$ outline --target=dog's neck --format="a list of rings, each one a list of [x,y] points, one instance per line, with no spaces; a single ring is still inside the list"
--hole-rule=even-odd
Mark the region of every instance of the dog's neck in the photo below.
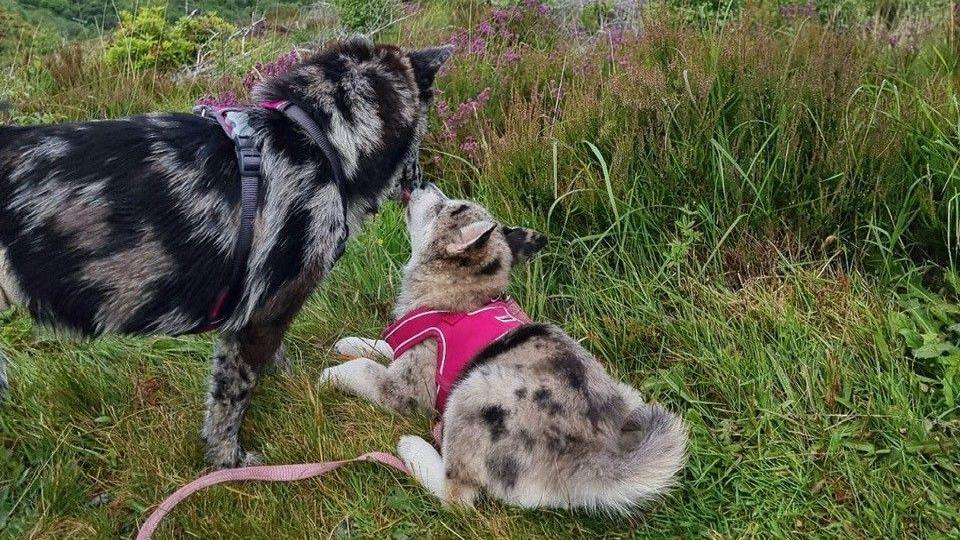
[[[508,284],[508,276],[476,276],[464,278],[431,266],[437,264],[428,262],[420,264],[409,264],[405,270],[400,292],[395,307],[395,315],[399,317],[412,310],[423,307],[446,311],[465,312],[476,310],[491,301],[504,295]]]

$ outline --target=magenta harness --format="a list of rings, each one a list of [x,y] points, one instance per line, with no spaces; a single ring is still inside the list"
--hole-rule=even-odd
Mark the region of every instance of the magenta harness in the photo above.
[[[429,339],[434,339],[437,344],[435,382],[437,387],[436,410],[442,414],[451,389],[459,377],[481,350],[513,330],[531,321],[516,302],[509,299],[491,301],[479,309],[469,312],[456,312],[419,308],[404,315],[386,329],[383,338],[393,349],[395,359],[399,358],[411,348]]]

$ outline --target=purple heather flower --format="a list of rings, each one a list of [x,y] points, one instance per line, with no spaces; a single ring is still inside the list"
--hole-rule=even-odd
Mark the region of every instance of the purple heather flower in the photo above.
[[[467,137],[465,141],[461,145],[461,149],[468,155],[472,157],[475,156],[479,152],[480,146],[479,142],[473,137]]]
[[[816,3],[811,0],[803,4],[787,4],[780,7],[780,15],[789,18],[812,17],[817,17]]]
[[[888,39],[889,45],[892,47],[897,47],[897,46],[899,42],[899,37],[896,35],[890,35]]]
[[[203,96],[196,100],[195,104],[199,106],[206,106],[216,108],[220,108],[239,107],[243,105],[241,101],[233,91],[226,91],[217,96],[211,96],[209,95]]]
[[[483,35],[489,35],[493,33],[494,29],[492,25],[486,21],[482,21],[478,27],[478,32]]]
[[[522,58],[522,54],[513,48],[508,48],[505,52],[504,50],[503,58],[506,63],[510,64],[518,62]]]
[[[282,54],[275,60],[266,64],[258,62],[244,79],[243,84],[250,91],[259,82],[267,78],[275,77],[285,75],[299,60],[299,55],[295,49],[283,54]]]

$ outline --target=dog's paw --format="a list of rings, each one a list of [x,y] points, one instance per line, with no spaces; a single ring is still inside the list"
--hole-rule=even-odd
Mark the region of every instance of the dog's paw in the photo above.
[[[206,459],[208,463],[212,468],[217,470],[260,465],[263,463],[263,457],[261,453],[253,451],[248,451],[236,445],[208,445],[206,452]]]
[[[409,469],[413,470],[414,466],[422,461],[422,458],[436,453],[436,450],[426,441],[419,436],[407,435],[401,437],[397,444],[397,454]]]
[[[320,384],[335,384],[335,379],[334,375],[336,367],[330,367],[324,369],[321,373],[319,379]]]
[[[242,451],[242,457],[238,466],[241,467],[245,467],[258,466],[263,464],[264,462],[263,454],[259,452],[253,451]]]
[[[384,341],[351,336],[339,340],[335,343],[334,348],[335,352],[339,355],[350,359],[362,357],[373,357],[380,356],[391,360],[393,355],[389,346]]]

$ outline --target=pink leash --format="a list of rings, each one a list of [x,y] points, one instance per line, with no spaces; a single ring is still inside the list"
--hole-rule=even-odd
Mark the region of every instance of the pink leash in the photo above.
[[[370,452],[352,459],[324,462],[289,465],[257,466],[219,470],[200,477],[179,489],[161,503],[140,528],[136,540],[149,540],[163,518],[183,500],[194,493],[205,488],[225,482],[253,480],[264,481],[291,482],[320,476],[351,463],[362,461],[374,461],[388,466],[407,474],[411,473],[399,458],[391,454],[383,452]],[[441,444],[443,429],[443,421],[437,421],[432,428],[432,434],[437,445]]]
[[[179,489],[161,503],[144,523],[138,533],[136,540],[149,540],[164,517],[178,504],[193,493],[208,487],[226,482],[250,480],[286,482],[296,481],[320,476],[350,463],[362,461],[372,461],[381,463],[408,474],[409,471],[401,460],[395,456],[382,452],[368,452],[356,458],[346,460],[290,465],[258,466],[219,470],[200,477]]]

